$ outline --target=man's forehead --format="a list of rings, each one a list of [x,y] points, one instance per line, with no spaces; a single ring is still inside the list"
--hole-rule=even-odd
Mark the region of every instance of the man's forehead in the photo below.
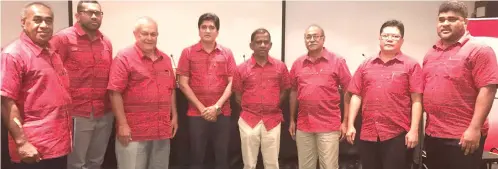
[[[86,2],[87,3],[82,3],[83,8],[89,10],[93,10],[100,11],[101,9],[100,10],[100,5],[96,3],[92,3]]]
[[[53,12],[48,8],[44,6],[40,5],[34,5],[30,7],[29,7],[26,12],[28,12],[25,14],[30,15],[44,17],[53,17]]]
[[[312,26],[313,27],[310,27],[306,30],[305,34],[321,34],[323,32],[320,28]]]

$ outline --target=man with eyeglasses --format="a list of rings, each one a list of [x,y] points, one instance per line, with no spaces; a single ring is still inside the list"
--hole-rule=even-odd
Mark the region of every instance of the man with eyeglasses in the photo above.
[[[232,51],[228,48],[224,47],[216,42],[220,26],[220,20],[217,15],[210,13],[205,13],[198,18],[198,29],[200,38],[199,42],[189,47],[185,48],[182,52],[177,70],[179,77],[179,84],[180,88],[189,101],[187,116],[189,116],[189,124],[191,148],[191,169],[198,169],[203,168],[207,144],[210,139],[214,152],[216,169],[228,169],[228,148],[230,133],[230,120],[231,110],[229,100],[228,100],[232,93],[232,84],[233,76],[236,66]]]
[[[468,9],[464,2],[448,1],[442,3],[439,8],[437,30],[440,40],[426,53],[423,64],[423,72],[425,79],[425,87],[423,100],[424,108],[427,114],[425,146],[427,157],[427,168],[450,169],[474,169],[480,166],[483,152],[483,148],[489,127],[486,121],[495,97],[498,81],[498,66],[495,53],[492,48],[484,44],[470,35],[466,29]]]
[[[2,119],[9,132],[8,146],[13,169],[66,169],[67,163],[67,155],[71,150],[71,118],[69,114],[71,99],[68,92],[69,80],[66,71],[63,66],[60,57],[48,43],[53,34],[54,14],[51,8],[42,2],[33,2],[26,5],[22,10],[21,25],[23,30],[18,39],[4,48],[1,54],[1,92]]]
[[[61,30],[52,38],[51,42],[61,55],[63,63],[69,74],[70,82],[70,93],[73,101],[71,114],[74,121],[74,147],[72,152],[68,157],[68,169],[100,169],[108,144],[114,118],[110,110],[109,100],[106,88],[109,78],[109,72],[112,59],[112,46],[110,40],[99,31],[103,16],[100,4],[96,1],[79,1],[77,7],[77,11],[75,15],[77,22],[71,27]]]
[[[316,169],[316,163],[318,158],[321,169],[338,169],[339,142],[345,134],[346,128],[346,118],[341,124],[341,111],[339,106],[341,102],[341,96],[339,92],[343,92],[351,79],[351,75],[344,58],[330,51],[323,47],[325,36],[323,29],[317,25],[310,25],[304,35],[305,44],[308,50],[307,54],[297,59],[293,64],[290,73],[291,81],[290,104],[290,122],[289,131],[292,137],[295,137],[298,153],[299,169]],[[345,93],[344,101],[345,105],[345,116],[347,117],[349,104],[350,94]]]
[[[380,52],[376,55],[365,60],[357,69],[349,85],[348,90],[352,95],[350,106],[350,113],[348,119],[348,128],[346,136],[349,143],[354,144],[355,140],[356,130],[354,126],[355,119],[361,106],[362,106],[362,122],[360,138],[358,141],[361,162],[364,169],[410,169],[413,149],[418,143],[419,124],[422,114],[422,102],[423,80],[421,67],[415,60],[401,52],[401,47],[404,40],[404,27],[403,23],[397,20],[390,20],[383,23],[380,29]]]

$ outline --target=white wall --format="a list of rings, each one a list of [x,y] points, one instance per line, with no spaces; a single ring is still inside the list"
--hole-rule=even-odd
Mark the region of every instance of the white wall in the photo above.
[[[306,53],[304,41],[304,30],[311,24],[317,24],[323,27],[326,36],[325,45],[328,49],[345,57],[351,72],[355,72],[357,68],[364,60],[363,54],[370,56],[378,51],[378,40],[379,30],[383,22],[392,19],[397,19],[402,21],[405,26],[405,40],[402,51],[417,60],[421,63],[426,52],[437,40],[436,28],[438,8],[441,2],[431,1],[370,1],[366,2],[344,1],[288,1],[286,11],[286,25],[285,62],[290,67],[296,58]],[[471,14],[474,8],[474,2],[468,1],[469,15]]]
[[[21,13],[23,6],[33,1],[0,1],[1,11],[0,9],[1,17],[1,47],[4,47],[14,40],[18,38],[22,30],[21,25]],[[42,1],[51,7],[54,13],[54,33],[61,29],[69,26],[68,9],[68,1]]]
[[[246,54],[246,59],[250,58],[252,52],[249,46],[251,33],[257,28],[262,27],[268,29],[272,36],[273,46],[270,54],[279,60],[281,57],[282,19],[281,1],[274,1],[256,1],[252,2],[236,1],[226,1],[220,2],[216,1],[184,2],[175,1],[133,2],[127,1],[123,2],[109,1],[100,1],[104,16],[102,25],[100,30],[111,39],[115,53],[119,50],[135,42],[133,35],[134,21],[141,16],[149,16],[153,18],[157,21],[159,29],[158,48],[169,54],[173,54],[176,65],[179,59],[182,49],[199,41],[197,25],[198,17],[204,13],[208,12],[212,12],[218,15],[220,19],[220,29],[217,41],[221,44],[232,49],[237,65],[244,61],[242,55]],[[73,2],[73,11],[76,11],[77,2]]]

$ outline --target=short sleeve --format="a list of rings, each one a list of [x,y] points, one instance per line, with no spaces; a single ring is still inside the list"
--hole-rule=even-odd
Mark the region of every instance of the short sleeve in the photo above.
[[[297,90],[298,88],[298,83],[297,74],[298,64],[299,60],[296,60],[293,64],[292,66],[289,74],[290,80],[291,89],[293,90]]]
[[[363,72],[365,68],[365,66],[369,61],[370,60],[366,60],[359,66],[352,77],[352,78],[347,88],[347,91],[355,95],[361,96],[363,89]]]
[[[22,62],[10,54],[2,53],[1,56],[1,90],[1,96],[7,97],[16,100],[18,99],[18,95],[20,91],[21,87],[22,75],[24,74],[23,71],[22,66],[23,68]]]
[[[492,48],[488,46],[484,46],[478,50],[476,54],[472,59],[473,65],[472,73],[475,86],[479,88],[492,84],[498,84],[498,66],[496,58],[496,55]]]
[[[126,88],[128,83],[128,77],[129,73],[126,61],[124,57],[123,56],[119,56],[120,54],[114,58],[114,59],[111,66],[108,85],[106,89],[119,92],[123,92]]]
[[[290,88],[291,88],[290,79],[290,74],[288,69],[286,65],[282,63],[280,67],[281,69],[280,71],[282,72],[282,76],[280,82],[280,86],[281,90],[286,90]]]
[[[344,58],[340,58],[338,61],[338,68],[339,82],[341,86],[343,89],[347,89],[348,86],[350,82],[351,78],[351,74]]]
[[[176,70],[178,75],[185,76],[190,76],[191,67],[190,64],[190,55],[189,48],[185,48],[182,52],[179,60],[177,70]]]
[[[236,70],[237,69],[233,54],[231,50],[227,49],[224,50],[227,50],[227,74],[229,77],[234,75],[234,73]]]
[[[418,63],[414,63],[410,68],[409,75],[409,80],[410,92],[413,93],[423,93],[424,87],[424,83],[423,72],[421,67]]]
[[[241,73],[242,74],[241,70],[244,65],[243,63],[242,65],[241,65],[236,69],[234,73],[232,85],[232,89],[236,92],[242,93],[243,87],[243,81],[242,77]]]

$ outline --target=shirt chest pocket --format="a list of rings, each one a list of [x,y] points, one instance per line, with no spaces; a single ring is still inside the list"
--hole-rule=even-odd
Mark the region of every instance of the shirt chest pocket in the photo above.
[[[390,77],[388,77],[387,81],[391,89],[390,91],[392,91],[396,93],[401,93],[408,92],[409,82],[409,77],[407,72],[403,71],[392,71]]]
[[[334,70],[330,69],[321,69],[317,72],[318,74],[318,83],[321,86],[331,86],[335,85],[335,76],[336,74]]]
[[[445,69],[445,72],[444,77],[451,80],[460,81],[468,76],[470,76],[470,64],[466,58],[457,55],[457,56],[450,57],[447,61],[442,63]]]
[[[157,82],[160,87],[166,89],[172,89],[174,85],[175,81],[172,71],[167,69],[159,69],[161,70],[156,70],[155,73],[157,77]]]

